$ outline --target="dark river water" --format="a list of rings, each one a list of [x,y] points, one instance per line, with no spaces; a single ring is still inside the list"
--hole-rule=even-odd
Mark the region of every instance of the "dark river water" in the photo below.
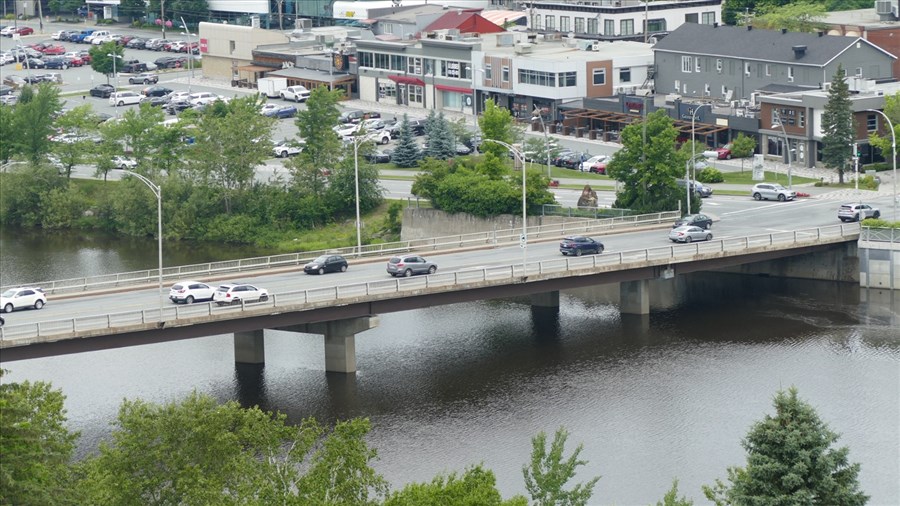
[[[601,474],[591,504],[655,504],[677,477],[682,492],[699,504],[707,504],[699,487],[726,476],[726,467],[746,463],[740,443],[752,423],[773,412],[771,400],[777,390],[795,386],[850,449],[850,460],[862,463],[861,482],[873,505],[900,505],[900,293],[866,291],[850,284],[699,274],[655,286],[650,317],[620,317],[615,286],[564,292],[558,317],[533,312],[525,300],[497,300],[382,315],[380,326],[357,336],[357,375],[325,375],[322,337],[266,331],[266,367],[234,367],[231,336],[216,336],[180,342],[2,364],[13,380],[45,380],[64,390],[71,429],[81,431],[79,454],[91,452],[110,431],[120,401],[127,397],[167,403],[196,390],[216,397],[285,412],[294,422],[310,415],[324,421],[367,415],[374,425],[368,441],[380,454],[375,467],[397,488],[410,481],[428,481],[438,473],[456,471],[481,462],[496,473],[504,497],[525,492],[521,469],[529,458],[531,436],[563,426],[570,432],[569,445],[584,444],[578,482]],[[155,243],[64,240],[6,234],[0,238],[2,284],[155,267]],[[198,247],[180,263],[210,261],[210,253]]]

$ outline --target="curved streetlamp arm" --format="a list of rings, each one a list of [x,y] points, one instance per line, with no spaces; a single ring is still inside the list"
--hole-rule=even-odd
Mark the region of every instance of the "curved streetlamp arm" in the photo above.
[[[136,178],[146,185],[152,192],[157,199],[158,207],[158,271],[159,304],[160,318],[160,325],[164,325],[163,310],[163,296],[164,298],[162,276],[163,278],[162,241],[162,215],[161,208],[162,199],[161,186],[155,184],[146,177],[141,174],[131,171],[122,169],[122,172]]]
[[[520,239],[520,244],[523,254],[522,267],[523,271],[522,273],[523,277],[527,277],[527,270],[526,266],[527,260],[527,215],[526,192],[526,173],[525,158],[522,152],[510,144],[502,141],[491,139],[483,139],[483,142],[491,142],[502,146],[508,149],[521,163],[522,179],[522,233]]]
[[[898,215],[898,203],[897,180],[897,152],[896,137],[894,127],[889,117],[883,111],[874,109],[866,109],[866,111],[873,112],[881,115],[887,122],[890,128],[892,141],[893,161],[892,181],[893,205],[893,219],[896,220],[900,219],[900,215]]]

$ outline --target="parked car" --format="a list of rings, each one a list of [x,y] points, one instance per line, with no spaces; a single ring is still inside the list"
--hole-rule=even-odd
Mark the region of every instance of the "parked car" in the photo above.
[[[590,254],[601,254],[604,250],[604,246],[601,242],[589,237],[583,236],[567,236],[560,243],[560,251],[564,256],[571,255],[580,256],[585,253]]]
[[[466,155],[471,154],[472,150],[471,148],[466,145],[462,143],[457,143],[456,146],[455,150],[456,154],[462,156]]]
[[[295,117],[298,111],[296,107],[292,105],[283,105],[272,103],[266,103],[261,107],[260,112],[264,116],[277,118],[281,119]]]
[[[158,51],[162,51],[164,46],[171,42],[166,39],[153,38],[149,40],[145,43],[145,49],[149,50]]]
[[[189,109],[193,106],[191,102],[183,98],[179,98],[177,99],[170,99],[166,105],[165,104],[165,109],[168,114],[173,115],[177,114],[187,109]]]
[[[117,169],[121,169],[132,170],[137,167],[137,163],[134,159],[119,155],[113,157],[112,161],[114,165]]]
[[[690,214],[676,220],[672,228],[676,228],[684,226],[697,226],[704,229],[709,229],[712,225],[712,219],[704,214]]]
[[[376,130],[365,133],[366,137],[377,144],[385,145],[389,143],[391,139],[390,132],[383,129],[381,130]]]
[[[426,119],[408,119],[409,126],[414,136],[421,136],[425,134],[425,129]],[[392,139],[399,137],[402,121],[398,119],[396,122],[389,127]]]
[[[18,287],[9,289],[0,294],[0,308],[2,308],[3,312],[10,313],[15,310],[27,308],[41,309],[46,303],[47,299],[46,295],[42,289],[38,287]]]
[[[141,83],[146,85],[156,83],[158,82],[158,75],[151,73],[142,73],[137,75],[128,77],[129,84],[141,84]]]
[[[63,56],[55,56],[44,59],[43,61],[45,68],[50,69],[59,69],[64,70],[68,69],[71,65],[69,59]]]
[[[669,235],[669,239],[674,242],[682,242],[689,243],[696,240],[704,240],[709,241],[713,237],[712,233],[697,226],[683,226],[681,227],[673,228]]]
[[[63,58],[66,58],[69,62],[69,67],[79,67],[84,66],[85,62],[78,53],[72,52],[68,52],[63,55]]]
[[[141,94],[131,91],[119,91],[121,92],[116,92],[110,95],[109,100],[109,104],[115,106],[134,105],[139,104],[142,97]]]
[[[154,61],[154,63],[157,67],[161,69],[166,68],[170,69],[177,68],[181,68],[186,61],[186,57],[182,56],[164,56]]]
[[[144,96],[140,102],[141,104],[145,103],[149,103],[152,107],[164,107],[169,102],[165,96]]]
[[[570,152],[561,155],[558,157],[556,165],[560,167],[571,169],[581,169],[583,162],[592,156],[586,153],[574,152]]]
[[[288,140],[283,140],[276,143],[273,147],[273,152],[276,157],[282,158],[286,158],[289,156],[293,156],[297,155],[302,151],[302,147],[293,145]]]
[[[392,257],[387,264],[387,272],[392,276],[401,276],[408,277],[414,274],[434,274],[437,270],[437,265],[418,255],[408,254],[410,255],[404,255]]]
[[[867,204],[859,203],[850,203],[846,204],[842,204],[838,210],[838,217],[842,222],[853,221],[860,221],[868,218],[872,218],[876,219],[880,218],[880,210]]]
[[[54,32],[51,35],[51,39],[56,40],[60,40],[60,38],[64,31],[62,30]]]
[[[89,90],[90,96],[94,97],[105,98],[109,98],[111,94],[115,92],[115,87],[111,85],[107,84],[99,84]]]
[[[169,299],[174,303],[178,303],[191,304],[198,301],[212,301],[215,290],[212,286],[198,281],[188,280],[178,282],[171,287],[169,295]]]
[[[193,105],[207,104],[215,101],[220,99],[219,95],[209,92],[196,92],[189,95],[188,100]]]
[[[609,158],[609,156],[605,155],[596,155],[591,157],[582,163],[580,169],[583,172],[596,172],[601,174],[605,173],[605,165]],[[602,164],[603,168],[602,172],[597,170],[591,170],[596,166],[598,166]]]
[[[697,195],[702,198],[707,198],[712,196],[713,192],[712,187],[706,185],[698,181],[693,181],[694,190]]]
[[[14,32],[14,34],[19,34],[17,35],[23,36],[30,35],[34,33],[34,29],[30,27],[26,26],[19,26]],[[10,37],[14,36],[11,33]]]
[[[18,101],[18,95],[5,94],[7,95],[0,95],[0,105],[11,106],[15,105]]]
[[[365,155],[366,157],[371,163],[389,163],[391,160],[392,150],[375,150]]]
[[[309,98],[310,92],[303,86],[297,85],[295,86],[290,86],[280,91],[280,97],[285,100],[294,101],[299,103],[304,102]]]
[[[136,37],[126,42],[125,46],[126,48],[141,49],[145,49],[146,44],[149,39],[138,37]]]
[[[328,272],[345,272],[348,267],[348,262],[343,256],[337,255],[322,255],[304,265],[304,272],[307,274],[324,274]]]
[[[157,97],[164,97],[174,91],[164,86],[156,85],[144,88],[141,92],[144,96]]]
[[[756,183],[751,191],[751,196],[756,200],[777,200],[781,201],[792,200],[796,199],[796,192],[788,189],[777,183]]]
[[[381,117],[380,113],[376,112],[367,112],[356,110],[352,110],[343,112],[339,117],[339,123],[358,123],[363,120],[368,119]]]
[[[45,46],[39,51],[46,55],[57,56],[62,55],[66,53],[66,49],[63,45],[55,44],[53,45]]]
[[[245,283],[230,283],[219,286],[214,293],[213,300],[217,305],[232,305],[250,302],[262,302],[268,300],[268,290]]]
[[[32,69],[42,69],[46,68],[46,64],[42,59],[36,58],[28,58],[26,61],[24,67]]]
[[[58,40],[61,41],[71,41],[71,37],[80,33],[80,30],[66,30],[61,32]]]
[[[728,160],[732,159],[732,144],[724,144],[722,147],[716,149],[716,159],[724,159]]]
[[[7,26],[1,29],[0,30],[0,36],[12,37],[13,33],[14,34],[17,27],[15,26]]]

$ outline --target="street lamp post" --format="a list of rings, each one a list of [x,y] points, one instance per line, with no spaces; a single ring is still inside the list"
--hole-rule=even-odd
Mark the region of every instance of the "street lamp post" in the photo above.
[[[187,36],[187,44],[188,66],[189,73],[188,74],[188,93],[191,93],[191,79],[193,76],[193,49],[191,45],[191,36],[197,35],[190,32],[183,17],[181,17],[182,26],[185,31],[180,34]]]
[[[786,132],[783,122],[779,118],[772,124],[772,128],[780,127],[782,131],[784,137],[785,143],[785,149],[787,153],[788,169],[788,181],[789,185],[788,188],[792,190],[792,150]]]
[[[160,321],[163,322],[163,280],[162,231],[162,218],[161,205],[162,201],[161,192],[161,186],[155,184],[146,177],[135,172],[123,169],[122,172],[135,177],[149,187],[157,199],[158,205],[158,229],[157,233],[158,237],[158,278]]]
[[[115,93],[119,92],[119,78],[116,69],[116,62],[118,58],[121,58],[121,56],[115,53],[108,53],[107,56],[112,58],[113,66],[113,73],[116,80]],[[119,116],[118,109],[118,98],[114,102],[115,115],[118,119]]]
[[[354,165],[355,187],[355,200],[356,222],[357,248],[357,255],[358,257],[362,255],[361,244],[361,225],[360,208],[359,185],[359,174],[358,151],[359,144],[367,140],[366,136],[357,134],[350,136],[352,140],[354,151]]]
[[[691,136],[692,156],[691,161],[686,168],[686,173],[685,178],[686,184],[687,206],[687,211],[689,215],[691,212],[690,207],[692,179],[690,177],[690,164],[693,163],[696,156],[695,129],[695,121],[697,112],[704,107],[709,107],[712,109],[711,104],[702,104],[695,107],[692,113],[691,120]]]
[[[550,154],[549,135],[547,127],[544,122],[542,116],[536,107],[533,112],[532,123],[536,118],[540,120],[541,126],[544,134],[547,169],[548,178],[552,180],[550,160]]]
[[[521,163],[522,179],[522,233],[520,239],[520,245],[523,254],[522,261],[523,272],[522,273],[523,277],[527,276],[527,217],[526,194],[526,169],[524,155],[515,147],[505,142],[492,139],[482,139],[486,142],[491,142],[502,146],[508,149]]]
[[[897,181],[897,151],[895,131],[892,123],[890,119],[883,111],[874,109],[868,109],[866,111],[878,113],[887,121],[891,131],[892,142],[893,168],[892,175],[893,197],[893,220],[900,220],[900,215],[898,215],[898,204]]]

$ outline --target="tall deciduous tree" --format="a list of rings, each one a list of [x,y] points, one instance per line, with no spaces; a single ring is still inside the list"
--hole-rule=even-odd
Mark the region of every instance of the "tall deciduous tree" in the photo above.
[[[83,163],[96,148],[94,138],[97,132],[97,124],[90,105],[86,104],[74,108],[61,115],[56,122],[56,126],[64,132],[75,135],[65,142],[57,142],[53,144],[53,151],[58,157],[65,170],[67,178],[71,178],[71,172],[76,165]]]
[[[4,378],[0,385],[0,503],[21,505],[78,504],[74,499],[69,465],[78,434],[67,431],[63,394],[58,390],[53,390],[49,384],[42,382],[9,382]],[[0,378],[8,373],[0,369]]]
[[[732,157],[741,159],[741,167],[743,172],[744,162],[744,158],[751,156],[755,151],[757,143],[755,138],[746,135],[740,132],[737,137],[733,139],[731,149],[732,153]]]
[[[491,139],[504,142],[508,144],[513,144],[517,136],[515,130],[514,121],[508,109],[498,107],[491,98],[485,102],[484,110],[479,118],[479,124],[483,140]],[[499,144],[490,142],[484,142],[481,147],[482,151],[487,153],[491,153],[495,156],[502,159],[506,158],[508,154],[508,149]]]
[[[881,152],[883,157],[890,163],[895,154],[892,149],[892,138],[889,125],[883,124],[879,130],[869,135],[869,141],[871,145],[878,148]],[[894,137],[896,137],[900,128],[900,92],[894,94],[885,96],[885,103],[882,111],[887,115],[894,127]],[[879,115],[879,122],[884,119]],[[879,135],[879,132],[884,132],[884,135]]]
[[[641,121],[633,123],[622,130],[621,136],[623,147],[613,158],[607,166],[607,173],[614,179],[622,183],[622,187],[617,194],[616,207],[634,210],[640,212],[670,211],[678,208],[680,200],[682,209],[686,208],[686,194],[677,187],[675,180],[684,174],[690,150],[676,150],[675,141],[678,133],[672,121],[662,109],[650,114],[642,120],[646,125],[646,144],[644,140],[644,126]]]
[[[91,57],[90,65],[93,70],[106,76],[108,84],[110,77],[115,78],[115,74],[119,73],[124,63],[124,47],[114,42],[108,42],[97,46],[94,45],[88,50]],[[117,55],[117,57],[109,55]]]
[[[784,29],[797,32],[811,32],[824,29],[825,25],[822,22],[826,14],[825,6],[820,2],[800,0],[778,6],[769,4],[758,7],[752,21],[754,27],[773,30]]]
[[[28,86],[24,87],[15,108],[12,130],[3,132],[3,142],[11,142],[13,146],[13,154],[19,154],[36,164],[50,151],[50,143],[49,139],[53,133],[53,119],[62,108],[57,87],[47,83],[42,83],[36,87]]]
[[[764,419],[754,424],[742,444],[748,453],[746,467],[733,467],[728,469],[728,485],[717,479],[715,487],[703,486],[706,497],[719,505],[772,504],[842,505],[849,506],[866,504],[868,498],[860,489],[858,480],[859,464],[849,462],[849,451],[848,447],[832,448],[839,436],[831,431],[812,406],[798,398],[797,389],[793,387],[786,392],[780,390],[774,398],[775,416],[766,415]]]
[[[404,114],[400,127],[400,131],[396,147],[391,154],[391,161],[399,167],[407,168],[416,166],[421,155],[413,133],[409,125],[408,116]]]
[[[593,493],[593,489],[600,477],[595,477],[584,483],[579,483],[569,490],[564,488],[575,475],[577,468],[588,463],[578,458],[584,446],[580,443],[568,458],[564,458],[565,444],[568,433],[563,427],[557,430],[549,449],[546,447],[547,435],[542,431],[532,439],[531,462],[523,468],[526,489],[536,506],[555,506],[559,505],[576,506],[587,505]]]
[[[321,182],[324,189],[323,170],[331,171],[336,166],[341,156],[341,141],[332,128],[339,123],[340,111],[337,105],[342,98],[343,90],[330,90],[322,86],[313,89],[306,103],[306,109],[299,112],[295,123],[299,130],[298,134],[304,144],[304,148],[301,153],[286,164],[293,176],[295,185],[302,191],[308,191],[308,188],[300,187],[299,183],[307,181],[312,177]]]
[[[822,115],[823,145],[822,160],[826,167],[837,170],[840,183],[844,182],[844,173],[851,156],[856,156],[851,153],[851,145],[854,141],[855,135],[855,124],[853,120],[848,86],[843,68],[839,65],[831,83],[828,93],[828,99]]]

